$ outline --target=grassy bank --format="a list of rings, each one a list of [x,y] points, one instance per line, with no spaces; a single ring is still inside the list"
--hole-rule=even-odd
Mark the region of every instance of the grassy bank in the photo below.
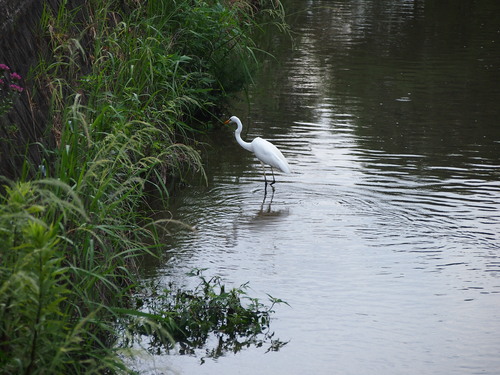
[[[38,374],[128,372],[114,344],[125,325],[145,328],[167,346],[187,335],[181,324],[187,324],[193,332],[193,319],[174,311],[166,315],[162,308],[149,314],[136,310],[130,296],[137,288],[137,258],[145,253],[153,253],[160,246],[156,228],[165,224],[148,219],[148,192],[168,198],[170,182],[193,172],[204,178],[201,157],[196,148],[196,133],[204,130],[230,93],[240,89],[250,81],[255,59],[255,46],[251,36],[257,27],[256,13],[266,14],[266,20],[281,21],[281,6],[275,1],[226,0],[133,1],[91,0],[80,8],[70,9],[64,0],[58,12],[45,11],[41,21],[41,33],[51,46],[51,53],[42,57],[29,78],[37,89],[29,95],[47,95],[50,99],[51,122],[48,137],[54,140],[55,147],[41,141],[45,157],[40,165],[23,164],[23,178],[16,181],[2,180],[0,201],[0,373]],[[249,325],[262,320],[270,310],[255,302],[246,310],[235,309],[240,300],[238,290],[227,292],[218,284],[203,301],[213,299],[231,306],[216,318],[229,322],[228,312],[240,311],[234,319],[250,314]],[[255,333],[265,328],[257,326],[250,330]],[[163,307],[172,310],[172,302]]]

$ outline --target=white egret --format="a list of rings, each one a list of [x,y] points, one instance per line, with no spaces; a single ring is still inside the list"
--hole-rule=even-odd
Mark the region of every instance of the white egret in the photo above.
[[[226,124],[233,123],[237,123],[237,128],[235,131],[235,137],[238,143],[245,149],[254,153],[261,163],[264,171],[264,178],[267,187],[267,180],[265,170],[265,164],[268,164],[271,168],[273,180],[270,184],[271,186],[276,182],[274,176],[273,167],[276,168],[285,173],[290,173],[291,170],[287,161],[279,149],[270,142],[259,137],[255,138],[252,142],[246,142],[241,138],[241,134],[243,126],[239,118],[233,115],[230,119],[224,122]]]

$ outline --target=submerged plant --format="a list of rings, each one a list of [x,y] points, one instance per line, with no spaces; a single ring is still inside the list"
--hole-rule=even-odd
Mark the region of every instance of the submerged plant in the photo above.
[[[248,283],[235,288],[227,289],[220,277],[206,278],[201,270],[195,270],[188,275],[198,277],[199,283],[194,290],[179,289],[172,285],[158,293],[138,299],[139,306],[144,312],[130,314],[130,321],[127,327],[129,340],[147,343],[147,349],[153,353],[167,352],[173,348],[176,342],[180,344],[180,354],[194,354],[197,349],[204,348],[207,357],[218,357],[229,351],[237,352],[246,347],[269,345],[268,350],[278,350],[287,343],[277,339],[273,339],[274,333],[270,331],[271,316],[275,305],[285,301],[269,296],[270,306],[265,305],[258,299],[247,296]],[[207,345],[208,341],[215,342],[215,346]]]

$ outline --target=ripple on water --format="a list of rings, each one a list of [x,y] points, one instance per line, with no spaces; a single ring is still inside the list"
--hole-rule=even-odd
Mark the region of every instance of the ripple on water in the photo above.
[[[193,267],[206,267],[236,284],[248,281],[255,293],[268,293],[288,301],[292,307],[281,306],[272,327],[280,338],[292,340],[281,352],[264,354],[252,349],[199,367],[198,360],[182,359],[175,363],[187,373],[269,373],[359,374],[496,373],[499,367],[497,327],[500,323],[500,193],[497,130],[490,130],[484,138],[477,120],[491,95],[470,101],[479,109],[462,117],[459,104],[468,107],[466,91],[487,73],[469,76],[475,65],[460,66],[470,52],[466,47],[451,60],[442,52],[429,48],[437,39],[418,26],[434,12],[423,12],[424,2],[400,1],[387,8],[374,1],[320,1],[297,1],[309,11],[297,13],[297,48],[259,85],[270,88],[252,99],[251,121],[244,121],[247,140],[259,135],[274,141],[288,158],[294,172],[289,175],[278,173],[274,193],[265,196],[260,163],[232,140],[207,172],[212,178],[209,188],[189,189],[174,216],[198,227],[197,232],[171,236],[175,240],[169,250],[174,257],[165,267],[165,274],[174,277]],[[390,44],[400,40],[410,44],[421,37],[417,30],[428,36],[411,52],[405,44]],[[432,18],[423,24],[439,35],[443,24]],[[490,124],[486,116],[480,126]],[[469,77],[467,83],[456,75]]]

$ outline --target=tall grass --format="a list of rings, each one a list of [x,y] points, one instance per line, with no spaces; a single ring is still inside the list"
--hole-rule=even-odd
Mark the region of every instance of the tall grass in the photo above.
[[[115,371],[124,367],[102,339],[95,334],[109,330],[109,324],[100,320],[103,315],[97,306],[85,307],[89,300],[81,299],[79,295],[83,289],[74,284],[81,279],[72,265],[70,248],[75,252],[79,248],[70,237],[67,228],[88,220],[81,201],[70,187],[57,180],[40,180],[35,182],[8,182],[4,187],[4,193],[0,198],[0,237],[2,244],[0,261],[0,372],[6,374],[65,373],[95,372],[107,368]]]
[[[41,166],[25,165],[25,178],[15,181],[1,181],[0,194],[0,373],[34,374],[128,372],[112,344],[117,334],[117,324],[126,316],[141,315],[128,308],[132,291],[138,287],[137,257],[146,253],[154,254],[160,245],[156,229],[164,223],[153,222],[144,212],[151,210],[147,197],[151,187],[160,195],[168,199],[170,181],[194,173],[204,178],[204,173],[200,154],[195,148],[195,134],[205,128],[205,119],[215,114],[227,95],[250,81],[256,58],[251,32],[259,26],[254,17],[257,10],[266,11],[279,21],[283,11],[276,1],[249,1],[181,0],[147,1],[90,0],[79,9],[69,9],[65,0],[55,13],[47,7],[41,21],[42,30],[52,49],[50,58],[42,59],[32,75],[40,91],[49,92],[51,97],[52,124],[50,131],[56,147],[45,146],[45,159]]]

